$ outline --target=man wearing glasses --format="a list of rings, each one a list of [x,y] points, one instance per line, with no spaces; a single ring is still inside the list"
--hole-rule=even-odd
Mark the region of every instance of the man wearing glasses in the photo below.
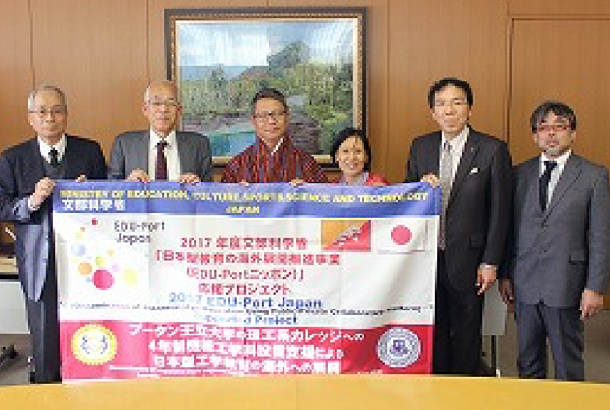
[[[327,178],[319,165],[311,155],[295,147],[292,143],[287,133],[289,122],[289,110],[284,95],[280,92],[272,88],[263,88],[254,97],[251,104],[252,120],[256,134],[256,142],[229,161],[222,175],[222,182],[246,182],[250,183],[265,182],[327,182]]]
[[[498,267],[503,259],[510,214],[511,192],[511,160],[506,143],[472,129],[469,123],[473,102],[472,90],[467,82],[456,78],[443,78],[432,85],[428,94],[428,102],[433,119],[439,124],[440,130],[417,138],[412,143],[406,170],[406,182],[424,181],[442,187],[442,209],[439,229],[435,303],[435,321],[433,343],[433,372],[440,373],[475,375],[479,373],[481,360],[481,334],[483,294],[495,283]]]
[[[530,120],[533,138],[542,153],[515,168],[514,233],[511,237],[511,257],[507,276],[500,281],[500,291],[506,303],[515,305],[515,316],[518,334],[518,369],[520,377],[547,378],[547,337],[554,357],[554,378],[568,380],[584,380],[584,322],[603,309],[603,294],[608,290],[610,266],[610,196],[608,170],[604,167],[590,162],[572,152],[572,145],[576,137],[576,116],[571,108],[560,102],[546,101],[533,112]]]
[[[9,148],[0,156],[0,220],[14,223],[16,237],[14,246],[19,277],[24,292],[34,360],[34,370],[33,381],[37,383],[47,383],[60,381],[60,349],[55,258],[51,216],[51,197],[57,179],[80,180],[106,178],[106,165],[101,148],[97,142],[65,134],[67,123],[67,103],[63,91],[56,87],[44,85],[31,92],[27,102],[29,122],[37,135],[21,144]]]
[[[211,181],[212,164],[209,139],[197,133],[176,131],[176,126],[181,110],[177,87],[172,81],[157,81],[150,84],[146,90],[142,107],[143,114],[148,118],[150,130],[126,132],[116,137],[111,152],[109,167],[109,179],[124,179],[131,181],[148,182],[152,180],[168,180],[193,183]]]

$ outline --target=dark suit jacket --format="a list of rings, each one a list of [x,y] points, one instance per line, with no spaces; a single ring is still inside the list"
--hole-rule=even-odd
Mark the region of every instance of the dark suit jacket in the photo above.
[[[46,278],[52,238],[50,197],[45,200],[39,210],[31,212],[28,207],[28,198],[34,191],[36,183],[45,176],[45,172],[37,138],[35,137],[25,142],[12,147],[3,152],[0,158],[0,220],[14,222],[16,235],[15,248],[19,276],[24,292],[29,299],[39,300]],[[106,163],[100,146],[97,142],[74,136],[68,136],[64,159],[66,166],[66,179],[73,180],[83,174],[90,180],[106,178]]]
[[[135,169],[148,170],[150,135],[150,131],[132,131],[121,134],[115,138],[110,157],[108,179],[125,179]],[[192,173],[196,175],[204,182],[209,182],[212,178],[212,163],[209,139],[201,134],[190,132],[176,132],[178,154],[180,162],[181,174]]]
[[[535,304],[541,301],[551,307],[578,307],[584,287],[604,294],[608,289],[610,266],[610,198],[608,172],[606,168],[592,163],[579,156],[571,154],[555,188],[549,204],[543,213],[539,206],[539,194],[540,158],[535,157],[517,167],[515,175],[514,228],[512,254],[509,275],[514,287],[516,301],[528,304]]]
[[[446,227],[446,245],[445,254],[447,270],[450,282],[454,288],[459,290],[474,289],[478,267],[482,263],[499,266],[503,259],[511,207],[511,160],[506,144],[499,140],[471,129],[460,160],[452,187],[447,210]],[[406,169],[406,182],[417,182],[426,174],[431,173],[438,176],[441,139],[441,132],[437,131],[417,138],[413,141]]]

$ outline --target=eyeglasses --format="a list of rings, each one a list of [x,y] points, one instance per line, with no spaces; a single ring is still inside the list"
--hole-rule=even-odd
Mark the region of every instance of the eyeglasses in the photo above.
[[[40,117],[44,117],[50,114],[53,116],[58,116],[62,115],[66,113],[66,108],[64,107],[59,106],[55,106],[50,108],[41,107],[36,109],[30,110],[29,109],[29,113],[34,114]]]
[[[171,109],[176,108],[180,105],[178,101],[172,100],[150,100],[147,102],[153,109],[158,110],[166,107]]]
[[[283,117],[286,113],[286,111],[284,110],[272,110],[270,111],[262,112],[258,112],[253,115],[257,120],[262,121],[267,121],[270,119],[272,119],[276,121],[280,119],[280,118],[283,119]]]
[[[434,102],[434,106],[437,107],[441,108],[450,106],[453,107],[460,107],[468,105],[468,103],[466,99],[460,98],[456,98],[458,99],[446,100],[435,100]]]
[[[536,127],[537,132],[548,132],[552,131],[557,132],[566,131],[571,128],[569,124],[565,123],[561,123],[559,124],[541,124]]]

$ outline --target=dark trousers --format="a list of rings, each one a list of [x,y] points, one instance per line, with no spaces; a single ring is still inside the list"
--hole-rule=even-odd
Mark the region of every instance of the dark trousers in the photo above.
[[[483,297],[476,294],[477,290],[473,282],[472,288],[465,291],[459,291],[453,288],[448,278],[444,254],[441,250],[438,257],[436,290],[435,297],[435,317],[433,351],[433,374],[455,374],[474,375],[478,373],[481,361],[482,343],[481,333]]]
[[[546,378],[548,373],[547,344],[547,337],[550,344],[554,362],[555,378],[565,380],[584,381],[584,361],[583,357],[584,345],[584,325],[580,318],[580,311],[577,307],[567,308],[558,308],[546,306],[542,303],[534,304],[527,304],[516,302],[515,307],[515,317],[518,335],[518,353],[517,366],[520,377],[533,378]]]
[[[57,282],[55,276],[54,268],[50,268],[45,283],[41,296],[40,301],[34,301],[26,297],[26,304],[31,340],[34,363],[34,383],[49,383],[61,381],[60,362],[60,337],[59,332]]]

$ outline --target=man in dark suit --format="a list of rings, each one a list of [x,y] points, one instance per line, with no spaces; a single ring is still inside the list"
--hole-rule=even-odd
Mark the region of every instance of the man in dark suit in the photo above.
[[[0,219],[14,223],[16,236],[15,249],[19,276],[25,296],[28,320],[32,343],[34,362],[34,381],[40,383],[60,381],[60,355],[56,272],[51,214],[51,195],[57,179],[106,179],[106,164],[99,144],[90,140],[65,134],[67,122],[67,107],[65,95],[59,88],[52,86],[41,86],[30,94],[28,100],[29,122],[37,135],[25,142],[7,149],[0,157]]]
[[[142,110],[150,125],[150,130],[126,132],[116,137],[111,152],[109,167],[109,179],[125,179],[132,181],[148,182],[152,180],[169,180],[194,183],[212,181],[212,164],[209,139],[197,133],[176,131],[176,125],[181,112],[181,106],[176,85],[169,81],[157,81],[150,84],[145,92]]]
[[[602,309],[604,293],[608,290],[610,266],[610,194],[608,172],[606,168],[588,161],[572,152],[572,145],[576,136],[576,117],[572,109],[563,103],[548,101],[539,106],[532,114],[531,125],[534,140],[542,153],[518,166],[515,173],[514,231],[511,235],[511,256],[507,277],[501,280],[500,291],[506,303],[515,303],[515,313],[518,335],[518,369],[520,377],[547,378],[547,336],[553,353],[556,379],[584,380],[584,322]]]
[[[454,78],[444,78],[432,85],[429,91],[428,101],[432,116],[440,126],[440,130],[417,138],[412,143],[406,170],[406,182],[424,181],[435,185],[440,184],[443,190],[442,215],[440,219],[438,259],[435,302],[435,324],[433,348],[433,373],[445,373],[474,375],[478,373],[481,360],[481,331],[483,294],[496,280],[497,268],[503,259],[510,207],[511,185],[510,179],[511,159],[505,142],[475,131],[468,124],[473,103],[472,90],[467,82]]]

